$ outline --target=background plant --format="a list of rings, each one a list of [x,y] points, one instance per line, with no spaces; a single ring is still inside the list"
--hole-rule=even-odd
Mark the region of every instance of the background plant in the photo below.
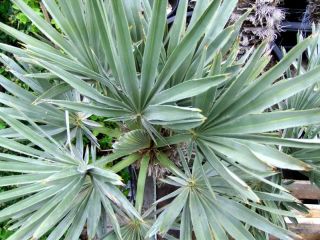
[[[32,25],[32,22],[20,11],[21,10],[9,0],[4,0],[1,2],[0,11],[0,18],[1,22],[3,22],[9,25],[28,33],[37,33],[38,31],[34,25]],[[40,4],[39,0],[25,0],[25,1],[34,11],[43,16],[41,12]],[[3,42],[7,42],[14,43],[16,40],[12,38],[7,35],[1,35],[1,41]]]
[[[14,0],[17,5],[43,34],[38,40],[0,22],[0,29],[23,43],[23,48],[0,43],[0,48],[14,55],[20,68],[26,64],[36,71],[19,75],[30,83],[47,83],[47,88],[41,91],[31,88],[32,96],[5,79],[0,83],[7,89],[20,89],[5,95],[13,101],[3,102],[5,110],[0,110],[0,116],[10,127],[11,135],[0,136],[0,146],[11,151],[0,155],[1,170],[10,174],[0,178],[1,185],[17,187],[0,195],[1,201],[18,200],[0,212],[0,221],[9,220],[15,232],[9,239],[37,239],[49,233],[48,239],[78,239],[86,224],[89,239],[150,239],[160,235],[167,239],[177,239],[168,230],[178,230],[180,239],[192,239],[193,233],[197,239],[267,239],[271,234],[282,239],[292,239],[297,236],[285,229],[284,215],[293,218],[291,208],[301,209],[300,203],[286,191],[281,181],[281,168],[310,172],[315,169],[306,159],[286,154],[280,150],[284,147],[313,150],[319,147],[317,139],[303,140],[279,136],[279,130],[318,124],[320,120],[319,109],[270,111],[273,106],[318,83],[319,67],[289,79],[282,79],[284,74],[309,46],[319,39],[316,35],[302,41],[275,66],[268,71],[264,70],[270,59],[265,43],[238,59],[239,47],[238,36],[241,25],[250,12],[245,14],[231,26],[225,27],[238,1],[197,1],[190,22],[186,22],[187,1],[181,1],[173,24],[169,29],[166,22],[167,2],[162,0],[120,1],[42,1],[57,25],[56,29],[21,0]],[[85,142],[82,133],[73,138],[72,131],[74,127],[71,113],[103,117],[119,125],[120,136],[106,155],[96,155],[98,145]],[[131,165],[139,169],[135,200],[131,204],[119,189],[123,184],[118,173]],[[149,173],[157,183],[174,186],[175,190],[159,199],[151,206],[144,206],[146,180]],[[38,119],[45,109],[53,110],[63,123],[54,124],[54,117]],[[45,129],[46,123],[63,128],[63,138],[58,137]],[[37,114],[28,114],[28,107],[22,107],[21,99],[28,96],[33,101],[24,101]],[[103,130],[105,126],[97,126],[92,122],[93,132]],[[170,198],[171,202],[160,208],[158,204]],[[73,92],[77,97],[65,98]],[[67,87],[59,90],[60,83]],[[55,81],[50,81],[49,76],[54,76]]]
[[[38,30],[26,16],[9,0],[2,0],[0,6],[0,21],[27,33],[30,34],[35,34],[39,32]],[[8,35],[4,34],[0,34],[0,42],[9,44],[14,45],[18,45],[18,42],[13,38]],[[39,0],[25,0],[25,2],[35,10],[39,14],[41,14]],[[0,62],[0,73],[13,81],[18,81],[6,71],[5,66]],[[0,122],[0,128],[2,129],[6,127],[5,122]]]
[[[319,83],[317,83],[312,86],[301,92],[287,99],[287,100],[278,104],[281,109],[293,109],[302,110],[318,108],[320,105]],[[301,75],[306,72],[313,69],[317,68],[320,62],[319,47],[319,41],[315,41],[313,44],[308,47],[306,54],[306,59],[302,54],[300,57],[293,65],[293,69],[287,70],[287,77],[290,78]],[[318,155],[319,151],[317,149],[313,150],[301,150],[293,148],[286,148],[283,150],[295,156],[305,159],[309,164],[313,166],[313,171],[309,172],[302,172],[303,174],[308,176],[311,181],[320,187],[320,168]],[[317,139],[319,136],[319,132],[320,128],[319,123],[311,126],[306,126],[302,128],[296,128],[286,129],[282,134],[286,137],[305,139]],[[313,25],[313,33],[317,34],[319,31],[315,25]],[[298,34],[298,42],[303,40],[302,36]]]

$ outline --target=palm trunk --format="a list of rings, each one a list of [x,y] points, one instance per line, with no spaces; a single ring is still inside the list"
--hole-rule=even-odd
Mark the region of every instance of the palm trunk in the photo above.
[[[309,2],[307,9],[307,13],[309,17],[309,21],[313,23],[319,24],[320,22],[320,0],[311,0],[307,1]]]
[[[276,38],[278,33],[281,29],[281,23],[284,18],[284,14],[282,10],[278,8],[279,0],[240,0],[236,9],[231,19],[231,22],[234,22],[243,14],[250,8],[252,8],[252,12],[248,17],[243,26],[242,31],[240,37],[241,42],[242,52],[244,52],[251,47],[260,43],[264,40],[268,41],[269,43],[273,42]]]

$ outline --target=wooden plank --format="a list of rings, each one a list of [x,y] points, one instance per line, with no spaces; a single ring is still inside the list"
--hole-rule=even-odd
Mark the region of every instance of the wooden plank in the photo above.
[[[311,210],[308,214],[302,214],[295,211],[293,211],[297,213],[297,220],[299,223],[298,225],[292,224],[288,218],[285,219],[288,224],[289,228],[291,231],[296,233],[301,236],[301,239],[306,240],[320,240],[320,205],[315,205],[307,204],[309,205],[305,205]],[[279,240],[276,238],[271,236],[270,240]]]
[[[301,239],[306,240],[319,240],[320,238],[320,225],[314,224],[299,224],[297,225],[290,225],[289,228],[292,231],[296,233],[300,236],[301,236]]]
[[[319,240],[320,238],[320,205],[307,204],[306,206],[310,209],[309,213],[305,214],[298,212],[297,213],[297,218],[298,224],[296,225],[291,223],[291,222],[289,218],[285,218],[285,219],[288,224],[290,230],[296,233],[302,237],[302,239],[311,240],[315,239]]]
[[[288,218],[286,220],[291,231],[296,233],[301,236],[301,239],[306,240],[320,240],[320,205],[313,205],[306,205],[310,210],[308,214],[304,214],[297,212],[297,217],[298,225],[292,224]],[[312,184],[308,181],[297,180],[292,184],[287,186],[287,189],[297,198],[301,200],[320,200],[320,188]],[[278,240],[277,238],[271,237],[270,240]]]
[[[309,208],[309,213],[307,214],[302,213],[297,211],[298,210],[293,210],[292,212],[296,213],[299,219],[300,218],[319,218],[320,220],[320,205],[310,204],[305,204],[305,206]]]
[[[294,240],[320,240],[320,225],[310,224],[301,224],[295,225],[291,224],[290,223],[289,228],[292,232],[298,233],[297,234],[302,237],[300,239],[298,238]],[[270,237],[270,240],[281,240],[279,239],[274,237]]]
[[[294,183],[287,186],[287,189],[297,198],[302,200],[303,199],[320,200],[320,188],[312,184],[308,181],[295,181]]]

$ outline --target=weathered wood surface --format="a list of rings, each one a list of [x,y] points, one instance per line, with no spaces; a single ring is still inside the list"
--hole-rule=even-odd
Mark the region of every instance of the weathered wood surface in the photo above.
[[[299,223],[300,224],[296,225],[290,224],[290,230],[298,234],[302,237],[303,240],[320,240],[320,205],[305,205],[310,209],[309,214],[302,214],[300,213],[297,219]]]
[[[301,224],[294,226],[289,226],[290,230],[296,233],[301,236],[301,239],[299,240],[320,240],[320,224]]]
[[[298,225],[290,225],[289,228],[292,231],[296,233],[301,236],[301,238],[296,240],[320,240],[320,225],[310,224],[300,224]],[[280,240],[277,238],[271,237],[270,240]]]
[[[292,184],[287,186],[287,189],[297,198],[302,200],[303,199],[320,200],[320,188],[316,187],[318,186],[313,185],[308,181],[296,181]]]
[[[292,224],[289,219],[286,219],[286,221],[289,225],[289,229],[294,232],[301,236],[301,240],[320,240],[320,205],[313,205],[307,204],[306,206],[310,209],[310,213],[306,214],[297,213],[297,219],[299,223],[298,225]],[[277,238],[271,237],[270,240],[278,240]]]
[[[297,211],[293,211],[293,212],[298,214],[298,219],[301,223],[305,223],[306,222],[311,221],[310,224],[314,218],[317,222],[317,219],[320,220],[320,205],[314,204],[307,204],[304,206],[307,206],[310,210],[308,214],[303,214]],[[320,222],[318,222],[319,223],[320,225]]]
[[[308,204],[306,205],[311,211],[307,214],[302,214],[297,212],[297,219],[299,223],[298,225],[292,224],[289,219],[286,219],[290,230],[296,233],[301,236],[301,240],[320,240],[320,205],[315,204],[313,205]],[[297,198],[301,200],[307,200],[305,199],[314,200],[320,200],[320,190],[317,186],[313,185],[308,181],[296,181],[286,188]],[[270,240],[278,240],[277,238],[271,237]]]
[[[301,236],[301,239],[306,240],[320,240],[320,205],[306,205],[310,210],[309,214],[302,215],[300,212],[297,219],[299,223],[298,225],[290,224],[289,225],[290,230],[296,233]],[[305,199],[316,200],[320,200],[320,190],[317,186],[313,185],[308,181],[296,181],[288,187],[288,191],[289,189],[293,195],[299,199],[303,200]]]

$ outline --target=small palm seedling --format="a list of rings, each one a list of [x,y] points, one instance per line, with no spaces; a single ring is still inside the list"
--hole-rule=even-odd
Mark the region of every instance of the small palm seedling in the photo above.
[[[294,239],[297,235],[285,229],[284,216],[294,217],[290,210],[300,206],[281,184],[281,169],[311,171],[313,166],[298,158],[284,153],[279,146],[306,149],[318,148],[319,142],[280,137],[279,130],[320,123],[320,112],[318,108],[305,110],[269,111],[275,105],[312,86],[318,81],[319,67],[289,80],[283,80],[283,74],[316,38],[313,36],[302,41],[275,66],[268,71],[264,71],[270,59],[266,42],[239,58],[239,31],[249,12],[240,17],[233,25],[227,26],[231,15],[238,1],[197,1],[190,21],[186,22],[188,1],[180,1],[174,23],[168,28],[166,19],[167,1],[161,0],[58,1],[42,0],[59,30],[54,28],[34,12],[21,0],[13,0],[43,34],[41,41],[0,23],[0,29],[21,41],[23,48],[0,44],[0,48],[16,56],[23,62],[37,68],[42,73],[53,75],[56,80],[37,104],[37,109],[44,107],[105,117],[121,126],[121,136],[107,155],[95,157],[94,151],[84,150],[81,138],[71,141],[69,116],[64,117],[67,143],[61,146],[56,136],[45,132],[44,123],[31,118],[16,106],[5,104],[18,114],[23,114],[23,122],[13,119],[14,115],[0,112],[0,116],[19,136],[6,136],[1,138],[1,146],[15,152],[0,157],[1,169],[13,174],[0,180],[8,186],[19,186],[12,193],[18,201],[0,212],[0,220],[11,219],[12,227],[16,232],[8,239],[36,239],[48,232],[50,239],[78,239],[86,224],[89,239],[153,239],[159,236],[168,239],[191,240],[194,236],[199,240],[215,239],[226,240],[231,236],[235,239],[268,239],[270,234],[283,239]],[[139,170],[135,200],[131,204],[120,191],[121,180],[117,173],[131,165]],[[162,182],[162,186],[172,186],[176,189],[145,207],[147,175],[152,175],[156,183]],[[55,94],[58,84],[66,84],[65,94],[76,93],[78,98],[57,98]],[[160,208],[164,200],[172,201]],[[3,81],[5,89],[9,82]]]

